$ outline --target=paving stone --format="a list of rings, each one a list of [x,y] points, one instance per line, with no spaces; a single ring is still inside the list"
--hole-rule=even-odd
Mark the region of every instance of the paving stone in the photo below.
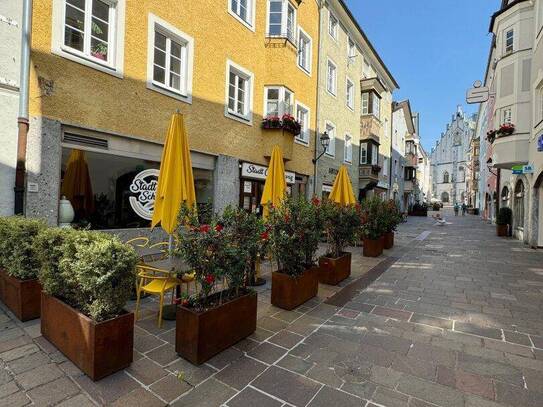
[[[338,312],[339,308],[335,306],[322,303],[317,306],[310,311],[306,313],[306,316],[313,318],[319,319],[323,322],[331,317]]]
[[[76,377],[85,374],[74,364],[70,361],[68,360],[58,365],[60,369],[68,375],[72,377]]]
[[[534,370],[525,368],[527,369],[522,369],[527,389],[531,391],[543,392],[543,374],[539,371]]]
[[[52,354],[56,352],[58,352],[58,350],[55,346],[42,336],[39,337],[34,339],[34,343],[37,344],[42,351],[48,354]]]
[[[504,330],[504,336],[506,341],[509,342],[522,345],[528,346],[532,346],[531,343],[530,339],[528,335],[516,332],[513,332]]]
[[[25,357],[14,360],[8,363],[9,370],[15,375],[20,374],[28,370],[50,363],[51,361],[47,354],[40,351],[29,355]]]
[[[4,407],[21,407],[27,405],[31,403],[31,401],[28,397],[24,392],[20,391],[21,392],[14,393],[6,397],[1,400],[2,404],[0,404]]]
[[[322,320],[310,316],[306,314],[288,326],[288,330],[292,332],[297,333],[301,335],[308,335],[319,327],[323,322]]]
[[[162,366],[165,366],[178,359],[179,355],[175,351],[174,345],[166,344],[157,348],[146,353],[145,356]]]
[[[192,389],[190,385],[173,374],[169,374],[156,382],[149,387],[151,391],[157,395],[162,399],[170,402]]]
[[[462,393],[445,386],[428,382],[408,375],[401,377],[397,390],[401,392],[432,403],[449,407],[463,407],[464,403]]]
[[[362,407],[366,405],[366,400],[362,399],[346,393],[327,386],[324,386],[318,393],[314,399],[308,405],[308,407],[328,407],[334,405],[345,407]]]
[[[236,394],[231,388],[215,379],[210,378],[197,387],[180,398],[171,405],[177,407],[195,406],[202,407],[216,407],[221,405]]]
[[[409,312],[397,310],[380,306],[377,306],[373,309],[372,314],[383,316],[400,320],[407,321],[411,318],[413,312]]]
[[[346,318],[355,319],[360,315],[360,312],[358,311],[353,310],[345,308],[338,311],[338,313],[336,315]]]
[[[283,404],[283,402],[278,401],[250,387],[248,387],[239,393],[232,399],[227,402],[228,407],[246,407],[250,406],[267,407],[281,407]]]
[[[495,382],[496,396],[496,402],[512,406],[533,407],[540,407],[543,403],[543,394],[530,391],[523,388],[500,382]]]
[[[96,401],[103,405],[109,405],[122,396],[140,387],[139,383],[125,373],[121,371],[107,377],[94,383],[88,376],[84,375],[74,378],[77,384]]]
[[[378,384],[382,386],[388,387],[392,389],[396,387],[402,375],[401,373],[391,369],[392,368],[387,368],[379,366],[371,366],[371,373],[370,378],[371,382]]]
[[[159,407],[167,405],[159,399],[150,392],[143,388],[139,388],[135,390],[122,396],[113,403],[111,407]]]
[[[278,346],[274,345],[270,343],[264,342],[246,354],[252,357],[258,359],[258,360],[268,364],[273,364],[284,355],[287,353],[287,350]]]
[[[171,344],[171,345],[175,345],[176,329],[171,329],[163,333],[158,336],[159,339],[167,342]]]
[[[367,334],[362,341],[366,344],[384,349],[388,351],[395,352],[401,354],[406,355],[410,349],[412,344],[410,340],[403,339],[388,335],[383,335]]]
[[[408,403],[409,397],[404,394],[382,387],[378,387],[375,392],[371,399],[373,402],[390,407],[408,407]]]
[[[20,390],[16,382],[12,380],[12,381],[6,383],[0,386],[0,400],[1,400],[12,394],[17,392]]]
[[[458,370],[449,369],[443,366],[438,366],[438,383],[452,387],[454,387],[465,393],[469,393],[489,399],[494,399],[494,391],[492,382],[489,378]]]
[[[263,329],[257,326],[257,327],[256,331],[248,338],[260,343],[264,341],[275,334],[276,332]]]
[[[288,324],[288,323],[275,318],[269,317],[263,317],[257,320],[257,326],[268,331],[275,332],[277,332],[285,328]]]
[[[225,367],[234,361],[242,357],[244,353],[234,348],[229,348],[224,351],[211,358],[207,363],[212,366],[219,370],[223,369]]]
[[[313,365],[313,363],[301,358],[290,355],[287,355],[277,363],[277,365],[293,372],[304,375]]]
[[[290,349],[299,343],[304,337],[298,334],[284,330],[282,330],[267,340],[270,342],[277,345]]]
[[[193,386],[195,386],[199,384],[208,378],[216,371],[206,365],[196,366],[192,364],[184,359],[181,358],[166,368],[175,375],[181,377],[184,381]]]
[[[134,348],[138,351],[142,353],[147,352],[162,345],[164,345],[164,341],[151,334],[147,334],[135,333],[134,336]]]
[[[42,365],[30,370],[24,372],[20,374],[15,377],[17,381],[25,390],[29,390],[33,388],[52,381],[64,375],[63,371],[58,368],[56,364],[51,363],[46,365]]]
[[[543,337],[540,336],[530,335],[531,340],[535,347],[538,348],[543,349]]]
[[[95,407],[95,405],[86,395],[80,394],[69,399],[64,401],[57,405],[57,407]]]
[[[371,399],[377,389],[377,385],[369,381],[357,383],[349,382],[351,383],[345,383],[341,388],[341,390],[345,391],[351,394],[353,394],[364,399]]]
[[[2,353],[0,353],[0,359],[5,362],[9,362],[34,353],[39,351],[39,347],[34,344],[28,344],[10,350]]]
[[[427,380],[434,381],[436,377],[436,365],[428,360],[421,360],[410,357],[398,356],[394,360],[390,369],[400,372],[404,373]]]
[[[0,342],[0,353],[6,352],[13,349],[17,348],[23,345],[30,344],[32,343],[32,339],[28,336],[24,335],[20,336]]]
[[[339,388],[343,384],[343,380],[338,375],[335,368],[330,367],[317,364],[315,364],[305,375],[311,379],[324,384],[335,388]]]
[[[451,350],[444,349],[439,347],[425,344],[415,343],[408,353],[408,356],[412,357],[417,359],[424,360],[438,364],[448,366],[453,368],[456,363],[456,352]]]
[[[371,312],[375,307],[375,305],[368,304],[360,302],[355,302],[351,301],[346,304],[345,303],[345,308],[349,310],[353,310],[366,313],[371,313]]]
[[[421,324],[429,325],[435,327],[445,329],[452,329],[453,321],[451,320],[440,318],[430,316],[416,313],[411,316],[410,322]]]
[[[79,389],[68,377],[64,376],[53,381],[34,388],[27,393],[29,397],[35,405],[42,406],[51,406],[80,392]]]
[[[125,370],[137,380],[141,382],[145,385],[149,385],[166,376],[167,372],[162,368],[158,365],[149,359],[144,358],[134,362]]]
[[[501,330],[493,328],[483,327],[478,326],[473,324],[460,322],[456,322],[454,327],[455,331],[463,332],[494,339],[502,339],[502,334]]]
[[[299,312],[295,311],[288,311],[282,310],[272,315],[272,317],[280,320],[287,323],[290,323],[302,316],[303,314]]]
[[[471,395],[467,394],[469,395],[465,395],[465,407],[501,407],[505,406],[503,404],[499,404],[494,401],[489,400],[481,398],[481,397]]]
[[[533,358],[534,356],[532,349],[525,346],[518,345],[511,343],[495,340],[488,339],[484,339],[484,347],[490,349],[502,352],[514,354],[530,358]]]
[[[228,385],[238,390],[242,389],[266,369],[266,365],[248,357],[245,356],[233,362],[214,376],[215,378]]]
[[[317,392],[320,389],[321,385],[304,377],[273,366],[267,370],[252,383],[253,386],[271,395],[282,399],[292,404],[305,406]]]

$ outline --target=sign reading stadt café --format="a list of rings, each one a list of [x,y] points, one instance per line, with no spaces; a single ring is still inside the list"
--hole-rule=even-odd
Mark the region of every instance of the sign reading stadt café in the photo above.
[[[247,178],[261,180],[265,180],[268,172],[268,167],[250,163],[242,163],[242,170],[241,174],[242,178]],[[285,171],[285,179],[287,184],[295,184],[295,173],[293,172]]]

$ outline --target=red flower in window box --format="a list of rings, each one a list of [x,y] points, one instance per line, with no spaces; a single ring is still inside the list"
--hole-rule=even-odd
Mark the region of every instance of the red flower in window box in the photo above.
[[[498,134],[503,135],[510,135],[514,133],[515,129],[515,125],[511,123],[505,123],[501,125],[498,131]]]

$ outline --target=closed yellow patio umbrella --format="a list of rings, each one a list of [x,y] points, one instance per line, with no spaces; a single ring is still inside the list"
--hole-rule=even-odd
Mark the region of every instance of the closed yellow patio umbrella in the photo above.
[[[88,165],[85,158],[85,152],[74,148],[70,154],[66,165],[66,169],[62,183],[61,194],[69,200],[78,216],[83,216],[88,215],[94,212],[94,197],[89,172]]]
[[[196,201],[194,181],[190,153],[184,120],[184,116],[179,113],[175,113],[172,117],[166,138],[162,156],[156,193],[154,210],[151,227],[154,227],[160,223],[163,229],[170,235],[174,232],[177,226],[177,219],[179,210],[182,202],[190,206],[194,206]]]
[[[331,192],[329,198],[331,200],[342,205],[351,205],[356,203],[356,200],[353,191],[352,185],[346,166],[342,165],[337,175]]]
[[[269,205],[277,206],[281,204],[286,192],[285,172],[282,152],[279,146],[273,146],[270,163],[267,174],[264,188],[261,201],[264,209],[263,214],[265,220],[269,215]]]

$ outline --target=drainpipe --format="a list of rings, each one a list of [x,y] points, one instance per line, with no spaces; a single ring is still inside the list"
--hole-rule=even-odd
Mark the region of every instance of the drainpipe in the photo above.
[[[324,1],[318,1],[318,9],[319,13],[318,20],[318,38],[319,38],[317,54],[317,68],[316,101],[316,126],[315,137],[314,168],[313,191],[313,195],[316,196],[318,171],[318,162],[317,158],[319,154],[318,150],[319,146],[320,136],[319,126],[320,118],[320,111],[319,107],[320,103],[319,92],[319,88],[321,65],[320,56],[322,39],[321,38],[321,14],[323,6]]]
[[[29,125],[29,109],[28,105],[29,97],[30,48],[31,44],[32,6],[32,0],[23,0],[23,12],[21,44],[19,105],[18,122],[18,133],[17,158],[15,184],[15,200],[14,211],[16,215],[24,215],[25,176],[26,172],[26,167],[25,163],[26,159],[27,140]]]

